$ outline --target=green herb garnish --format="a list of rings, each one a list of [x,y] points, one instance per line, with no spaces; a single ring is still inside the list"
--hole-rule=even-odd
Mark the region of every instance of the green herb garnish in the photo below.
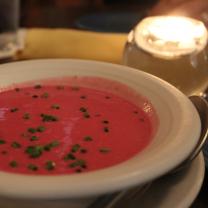
[[[80,88],[76,86],[73,86],[72,88],[71,86],[71,90],[75,91],[79,91],[80,89]]]
[[[70,164],[69,165],[70,168],[81,167],[85,167],[86,165],[86,161],[81,159],[79,159],[74,162]]]
[[[83,95],[79,97],[82,99],[86,99],[87,97]]]
[[[92,141],[93,140],[92,137],[88,136],[86,136],[85,138],[84,136],[84,141]]]
[[[31,136],[30,141],[37,141],[39,138],[36,136]]]
[[[20,88],[15,88],[15,91],[18,92],[20,91]]]
[[[18,163],[14,160],[9,163],[10,167],[15,168],[18,166]]]
[[[60,106],[58,104],[54,104],[50,107],[53,109],[58,109],[56,110],[60,109]]]
[[[65,161],[70,160],[75,160],[76,158],[72,153],[68,153],[64,158]]]
[[[32,98],[38,98],[38,95],[33,95]]]
[[[38,126],[36,130],[38,132],[43,132],[47,129],[43,126]]]
[[[102,123],[107,124],[109,124],[109,121],[107,120],[103,120]]]
[[[27,166],[29,170],[36,171],[38,170],[38,166],[33,164],[28,164],[28,166]]]
[[[112,150],[109,149],[111,148],[103,147],[99,149],[99,152],[104,153],[108,153]]]
[[[41,156],[43,151],[43,147],[41,146],[28,146],[25,151],[31,158],[37,158]]]
[[[53,122],[58,121],[58,118],[55,116],[47,114],[41,114],[42,120],[44,122]]]
[[[11,147],[16,148],[21,148],[21,144],[17,142],[13,142],[11,145]]]
[[[107,133],[109,132],[109,128],[108,127],[104,127],[103,130],[106,134]]]
[[[85,118],[90,118],[90,117],[89,113],[84,113],[83,116]]]
[[[4,141],[6,140],[1,139],[0,140],[0,145],[3,144],[7,143]]]
[[[48,98],[49,96],[50,95],[46,92],[42,94],[41,97],[42,98]]]
[[[64,86],[62,85],[58,85],[56,88],[56,89],[61,90],[65,89],[64,88]]]
[[[81,173],[82,171],[82,169],[76,169],[75,172],[77,173]]]
[[[45,168],[48,170],[54,170],[56,166],[55,162],[51,161],[47,161],[45,164]]]
[[[10,112],[16,112],[20,109],[16,108],[12,108],[11,110],[10,108]]]
[[[43,87],[39,84],[37,84],[33,87],[36,89],[41,89]]]
[[[37,130],[34,128],[28,128],[27,130],[28,132],[34,134],[32,133],[36,133]]]
[[[80,153],[84,154],[87,153],[87,149],[83,148],[81,148],[80,151]]]
[[[80,149],[81,146],[78,144],[76,144],[72,146],[71,151],[71,152],[75,153],[76,152]]]
[[[54,140],[54,141],[50,143],[45,145],[44,148],[45,151],[49,151],[53,148],[58,146],[60,143],[58,140]]]
[[[23,116],[23,119],[28,120],[29,120],[31,116],[30,115],[29,113],[25,113]]]
[[[80,110],[82,112],[87,112],[87,109],[83,107],[81,107]]]

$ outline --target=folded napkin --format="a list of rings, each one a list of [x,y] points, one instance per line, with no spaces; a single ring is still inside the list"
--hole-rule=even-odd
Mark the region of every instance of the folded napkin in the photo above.
[[[20,51],[17,55],[17,59],[28,59],[51,58],[71,58],[86,59],[104,61],[115,63],[121,63],[124,46],[127,39],[127,34],[105,33],[93,32],[77,30],[69,29],[27,29],[25,36],[25,45],[24,49]]]

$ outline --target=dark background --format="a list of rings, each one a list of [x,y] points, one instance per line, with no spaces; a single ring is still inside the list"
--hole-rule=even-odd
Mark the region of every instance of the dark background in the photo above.
[[[20,25],[23,27],[58,27],[71,28],[76,27],[74,22],[79,18],[85,15],[102,12],[137,12],[139,13],[147,11],[150,8],[158,1],[156,0],[20,0],[21,4],[21,12]]]

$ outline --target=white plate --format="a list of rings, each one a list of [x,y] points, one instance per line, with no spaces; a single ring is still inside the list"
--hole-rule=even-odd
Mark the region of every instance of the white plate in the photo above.
[[[195,146],[200,134],[200,119],[194,106],[188,98],[174,87],[156,77],[138,70],[123,66],[91,61],[73,60],[61,60],[56,59],[52,60],[42,60],[19,62],[0,65],[0,87],[4,88],[13,84],[37,80],[46,79],[57,77],[78,76],[91,76],[104,78],[125,84],[148,99],[155,109],[157,113],[159,121],[159,125],[153,140],[141,153],[122,163],[114,166],[97,171],[92,171],[87,173],[70,175],[50,176],[47,177],[6,173],[7,172],[0,172],[0,195],[11,197],[29,198],[38,199],[57,199],[70,198],[75,199],[79,198],[93,197],[126,189],[152,181],[164,174],[179,164],[188,156]],[[141,104],[144,111],[151,113],[151,108],[147,101]],[[130,90],[126,95],[130,99],[134,99],[134,96],[130,96]],[[120,90],[109,85],[113,89],[118,91]]]
[[[142,197],[138,199],[137,203],[140,208],[188,208],[193,202],[197,196],[201,188],[203,182],[205,170],[204,160],[202,152],[195,160],[189,168],[182,171],[176,174],[171,176],[163,177],[155,181],[149,189]],[[133,208],[132,206],[127,208]]]

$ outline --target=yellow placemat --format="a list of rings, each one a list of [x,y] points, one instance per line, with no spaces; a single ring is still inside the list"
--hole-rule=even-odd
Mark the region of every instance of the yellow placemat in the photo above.
[[[104,61],[115,63],[121,63],[124,46],[127,39],[127,34],[106,33],[92,32],[76,30],[68,29],[27,29],[25,37],[25,46],[23,50],[17,54],[17,59],[28,59],[51,58],[74,58],[95,60]]]

